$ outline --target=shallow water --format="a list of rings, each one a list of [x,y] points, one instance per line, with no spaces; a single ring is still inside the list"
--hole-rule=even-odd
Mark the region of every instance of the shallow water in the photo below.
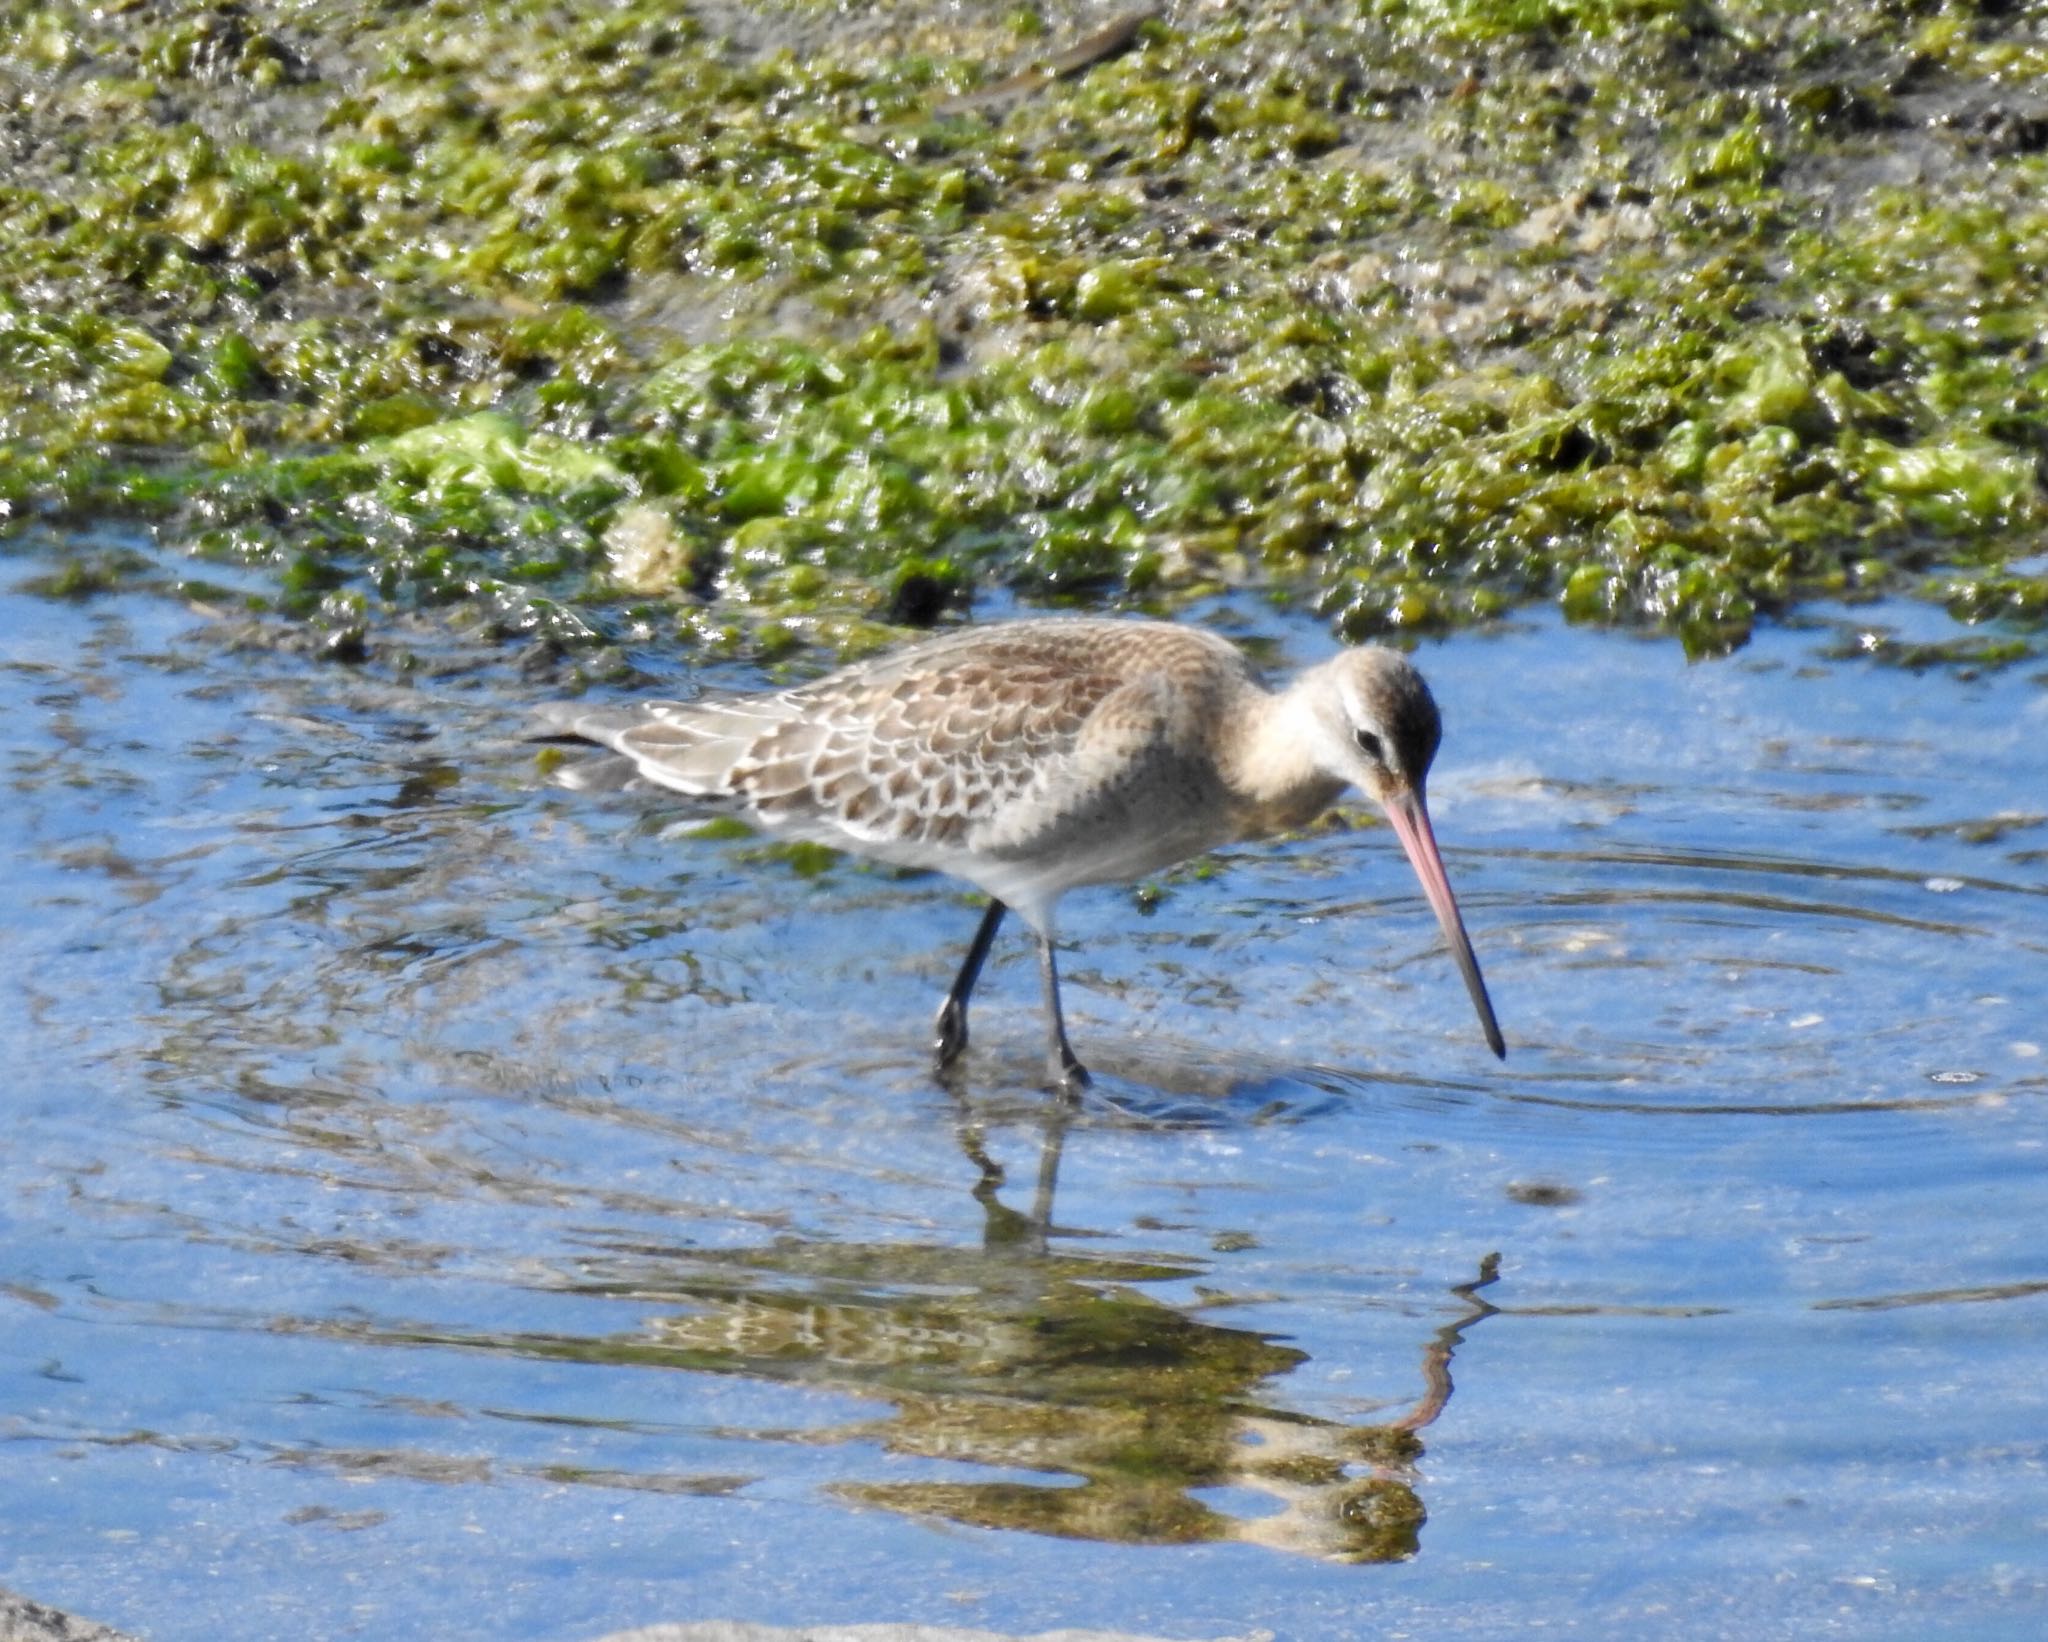
[[[998,944],[956,1088],[927,1075],[927,1021],[976,916],[956,886],[843,864],[808,878],[754,844],[685,838],[666,809],[546,787],[515,734],[532,691],[501,658],[441,643],[406,681],[224,640],[225,623],[143,591],[61,603],[20,589],[42,564],[19,542],[0,566],[10,890],[0,934],[10,1112],[0,1162],[0,1581],[153,1638],[570,1637],[678,1617],[1116,1627],[1194,1638],[1264,1626],[1289,1639],[1393,1635],[2036,1637],[2048,1621],[2048,1011],[2048,686],[2026,668],[1971,678],[1862,660],[1859,634],[1943,630],[1918,606],[1826,611],[1723,662],[1687,667],[1671,643],[1565,629],[1543,616],[1424,650],[1449,726],[1431,804],[1511,1048],[1496,1065],[1389,832],[1369,824],[1227,853],[1166,881],[1150,910],[1111,890],[1067,903],[1069,1024],[1100,1085],[1070,1118],[1040,1092],[1036,973],[1021,937]],[[1244,603],[1209,617],[1297,662],[1328,648],[1319,631]]]

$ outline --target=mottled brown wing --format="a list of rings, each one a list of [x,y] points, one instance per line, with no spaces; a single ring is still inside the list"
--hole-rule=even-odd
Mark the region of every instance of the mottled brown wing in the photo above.
[[[1004,653],[985,644],[968,651],[925,655],[922,665],[847,672],[775,698],[792,709],[787,719],[758,734],[730,770],[728,789],[769,825],[813,833],[822,822],[857,843],[961,846],[1058,778],[1096,707],[1124,681],[1107,669],[1076,669],[1071,661]]]
[[[992,857],[1045,856],[1083,840],[1145,790],[1172,798],[1177,767],[1199,736],[1198,720],[1250,676],[1242,656],[1215,635],[1153,623],[1054,617],[965,629],[783,692],[564,714],[568,727],[633,759],[644,779],[694,796],[737,803],[770,828],[911,860],[962,847]]]

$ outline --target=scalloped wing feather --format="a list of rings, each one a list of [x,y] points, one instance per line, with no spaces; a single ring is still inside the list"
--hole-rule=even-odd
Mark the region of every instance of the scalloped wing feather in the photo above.
[[[740,805],[765,827],[903,860],[979,855],[1002,861],[1095,848],[1105,826],[1132,822],[1134,806],[1185,786],[1189,805],[1215,796],[1194,789],[1214,772],[1199,754],[1200,714],[1252,678],[1247,662],[1227,641],[1199,631],[1112,621],[1052,619],[961,631],[787,691],[557,714],[572,730],[635,760],[644,779],[692,796]],[[1134,833],[1180,839],[1173,805]]]

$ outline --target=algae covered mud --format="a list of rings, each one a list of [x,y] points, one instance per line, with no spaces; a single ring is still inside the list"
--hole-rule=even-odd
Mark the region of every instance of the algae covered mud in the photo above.
[[[2038,9],[1968,4],[1852,8],[1687,0],[1160,6],[505,4],[9,4],[0,181],[0,513],[12,521],[131,516],[204,562],[274,568],[258,592],[345,659],[400,645],[391,615],[430,604],[604,668],[644,639],[760,656],[811,643],[848,652],[998,585],[1041,599],[1172,601],[1252,580],[1288,588],[1350,636],[1449,627],[1541,599],[1579,619],[1667,624],[1697,653],[1740,644],[1757,614],[1814,592],[1902,590],[1943,602],[1964,622],[2010,617],[1988,660],[2035,647],[2048,593],[2012,566],[2041,528],[2048,336],[2048,47]],[[121,556],[95,555],[67,572],[80,590],[120,582]]]

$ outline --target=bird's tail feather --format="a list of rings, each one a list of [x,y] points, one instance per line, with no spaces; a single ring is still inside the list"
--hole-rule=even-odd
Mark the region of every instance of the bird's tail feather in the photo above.
[[[771,696],[690,702],[652,701],[611,708],[571,702],[546,704],[540,711],[538,738],[584,740],[606,747],[632,766],[626,775],[608,768],[615,760],[597,760],[561,775],[567,785],[615,788],[635,778],[698,798],[730,797],[732,770],[756,750],[764,736],[790,720],[794,713]]]

